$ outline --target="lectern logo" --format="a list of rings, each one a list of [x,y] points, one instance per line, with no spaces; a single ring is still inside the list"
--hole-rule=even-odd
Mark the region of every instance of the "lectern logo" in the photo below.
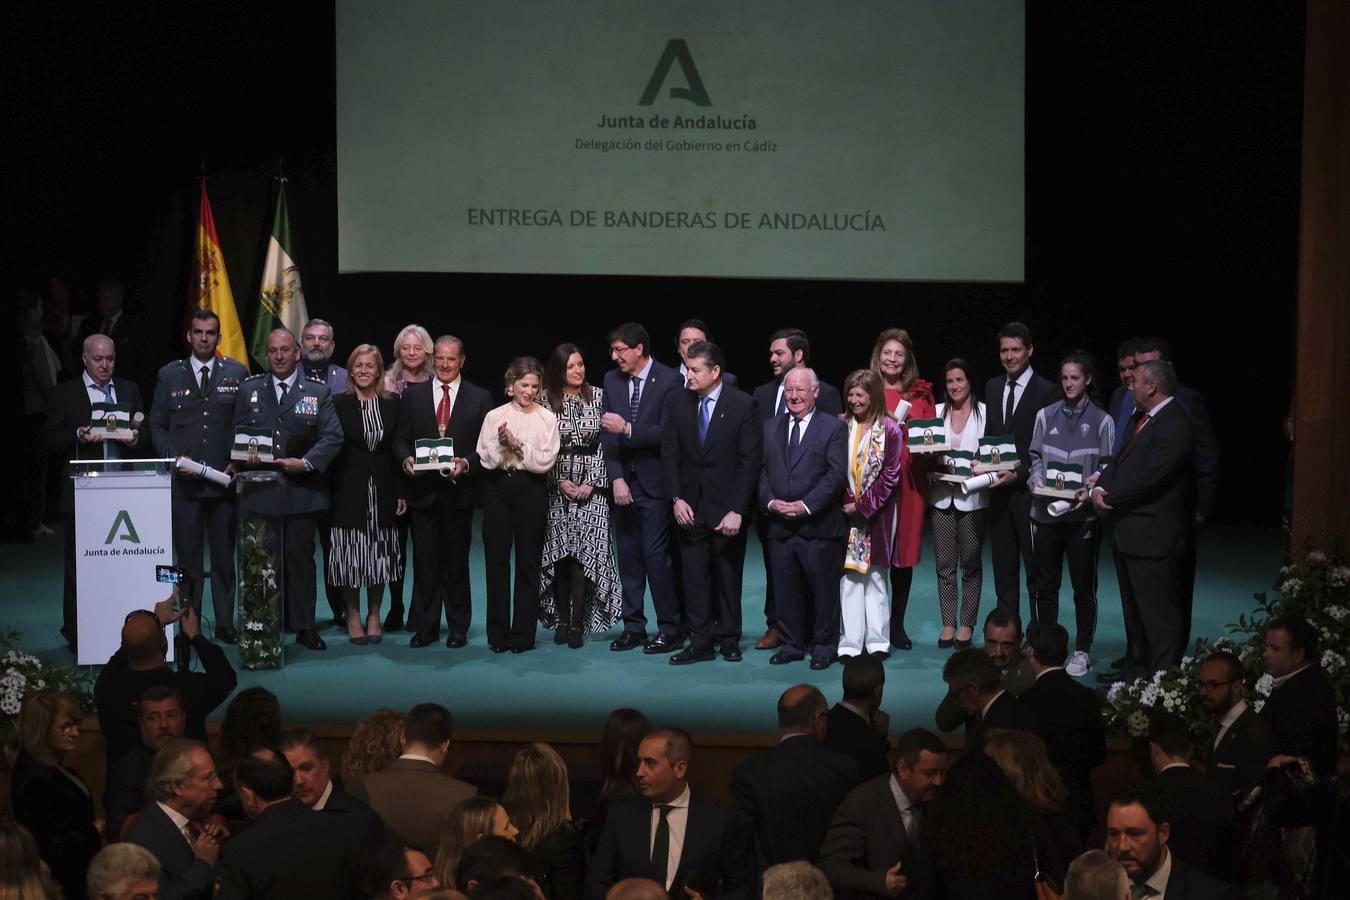
[[[639,102],[639,105],[648,106],[654,103],[674,63],[678,62],[687,83],[687,87],[672,86],[669,91],[669,96],[674,99],[688,100],[698,106],[711,106],[711,102],[687,45],[683,39],[670,39],[667,44],[648,82]]]
[[[115,539],[136,544],[141,544],[137,531],[127,510],[120,510],[116,516],[105,540],[105,545],[113,543]],[[125,531],[119,531],[124,527]]]

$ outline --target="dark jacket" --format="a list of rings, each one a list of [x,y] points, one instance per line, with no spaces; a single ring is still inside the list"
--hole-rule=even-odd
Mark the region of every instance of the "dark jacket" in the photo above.
[[[777,379],[756,387],[752,395],[761,422],[769,421],[780,413],[776,402],[783,379]],[[820,382],[816,405],[818,410],[832,416],[838,416],[844,413],[840,392],[834,387],[824,382]]]
[[[119,840],[125,821],[146,804],[146,782],[156,750],[142,743],[120,757],[108,767],[104,796],[105,834],[113,841]]]
[[[1230,860],[1221,857],[1221,851],[1232,851],[1226,839],[1233,822],[1235,808],[1231,796],[1216,786],[1198,771],[1188,766],[1179,766],[1166,769],[1158,775],[1158,783],[1167,800],[1171,815],[1168,848],[1177,858],[1207,873],[1216,874],[1221,871],[1231,871]]]
[[[601,440],[611,483],[620,478],[625,479],[631,489],[636,485],[649,497],[666,498],[665,478],[661,468],[660,453],[670,398],[688,393],[678,371],[652,360],[639,400],[638,416],[631,423],[631,435],[602,431]],[[631,377],[616,368],[605,373],[603,382],[606,412],[612,412],[630,420]]]
[[[343,433],[342,448],[331,469],[331,494],[330,521],[333,528],[364,529],[368,510],[368,483],[373,477],[379,502],[376,511],[377,525],[382,528],[394,528],[397,501],[406,491],[400,460],[396,459],[394,448],[397,434],[400,403],[397,397],[380,398],[378,402],[383,428],[382,438],[374,451],[368,449],[364,433],[359,399],[353,394],[343,394],[334,397],[334,408]]]
[[[298,375],[279,407],[275,380],[270,373],[250,377],[241,384],[234,407],[234,430],[244,427],[271,429],[273,458],[300,458],[310,465],[310,469],[301,473],[285,475],[282,492],[260,491],[250,502],[257,511],[274,515],[315,514],[329,507],[328,470],[342,446],[342,432],[333,409],[332,397],[327,387]]]
[[[662,441],[661,457],[668,496],[682,498],[693,509],[696,521],[715,528],[729,511],[748,517],[753,511],[754,494],[762,459],[762,431],[750,396],[723,383],[711,417],[705,442],[698,437],[700,396],[691,390],[672,396]]]
[[[242,364],[228,357],[211,360],[207,392],[203,397],[190,357],[167,363],[159,371],[148,421],[155,454],[163,458],[185,456],[222,471],[229,465],[234,433],[233,424],[234,405],[240,386],[249,374]],[[232,486],[221,486],[202,478],[176,477],[173,482],[174,490],[181,498],[228,497],[234,492]]]
[[[885,872],[899,862],[903,873],[911,880],[905,899],[928,897],[930,885],[930,873],[924,861],[923,831],[920,827],[917,844],[910,839],[890,786],[890,774],[867,780],[850,791],[836,812],[826,832],[820,855],[820,866],[841,900],[888,896],[885,890]]]
[[[977,721],[971,720],[968,726],[967,741],[969,747],[981,747],[986,732],[991,729],[1024,730],[1043,737],[1039,718],[1029,707],[1005,690],[992,703],[983,717]]]
[[[215,867],[197,857],[192,847],[157,802],[151,800],[144,805],[128,829],[126,841],[140,846],[151,852],[161,864],[160,897],[164,900],[204,900],[213,896],[216,873]]]
[[[784,540],[793,534],[810,539],[843,539],[849,530],[842,509],[842,500],[847,480],[847,428],[842,422],[817,408],[802,435],[795,459],[789,460],[788,445],[791,415],[784,415],[764,423],[764,461],[758,484],[758,508],[764,512],[771,500],[803,501],[811,514],[794,520],[766,512],[769,539]]]
[[[1337,724],[1334,694],[1325,674],[1318,665],[1312,664],[1272,691],[1260,714],[1270,728],[1276,754],[1289,755],[1308,759],[1317,775],[1322,778],[1334,775],[1336,770]]]
[[[864,781],[890,772],[889,745],[886,738],[854,712],[840,704],[835,704],[828,713],[825,746],[852,758],[855,764],[858,781]]]
[[[362,862],[371,851],[339,817],[315,812],[294,798],[266,808],[248,829],[226,841],[222,846],[217,866],[217,896],[222,900],[239,900],[243,898],[275,898],[279,900],[301,897],[320,897],[331,900],[364,896]]]
[[[1206,762],[1205,773],[1207,778],[1231,797],[1256,784],[1265,772],[1269,761],[1276,754],[1269,724],[1249,705],[1231,725],[1217,745],[1210,750]]]
[[[47,398],[47,416],[44,441],[46,448],[64,459],[104,459],[104,449],[101,443],[79,441],[76,430],[91,424],[92,406],[87,389],[83,383],[83,371],[76,377],[58,384]],[[140,389],[134,381],[115,376],[111,379],[116,403],[130,407],[133,415],[144,410]],[[118,445],[119,455],[129,458],[139,456],[148,442],[149,429],[141,426],[138,443],[131,445]],[[63,512],[70,515],[74,514],[74,494],[72,478],[63,477]],[[66,464],[63,476],[70,476],[72,467]]]
[[[1078,683],[1061,668],[1045,673],[1017,697],[1018,702],[1029,708],[1037,718],[1050,760],[1060,773],[1069,791],[1070,810],[1079,826],[1081,835],[1086,835],[1095,822],[1096,814],[1089,772],[1105,761],[1105,734],[1098,695],[1094,691]]]
[[[61,885],[67,900],[76,900],[86,897],[85,877],[90,861],[100,848],[100,837],[95,827],[95,810],[92,795],[69,771],[40,763],[24,750],[19,750],[12,772],[12,798],[14,819],[31,832],[42,857],[47,863],[55,880]]]
[[[582,836],[573,823],[568,820],[545,836],[529,851],[536,879],[547,900],[581,900],[585,889],[586,859],[585,847]]]
[[[472,509],[477,497],[477,484],[482,478],[476,447],[483,420],[493,404],[490,393],[462,378],[451,411],[451,420],[445,436],[453,440],[455,456],[468,460],[469,468],[465,475],[457,479],[444,478],[433,472],[422,472],[408,479],[406,490],[408,505],[420,508],[430,506],[441,493],[448,495],[456,509]],[[395,448],[396,462],[401,467],[405,459],[415,455],[415,442],[419,439],[434,439],[440,437],[435,415],[436,404],[433,398],[433,389],[438,383],[434,376],[427,381],[408,384],[401,397]]]
[[[1033,371],[1016,404],[1012,419],[1005,422],[1003,393],[1008,379],[1006,374],[991,377],[986,383],[985,400],[988,418],[984,433],[989,437],[1012,434],[1020,463],[1016,471],[1018,481],[994,493],[991,502],[1003,501],[1013,491],[1025,491],[1030,469],[1029,451],[1038,412],[1063,396],[1053,383]]]
[[[1166,557],[1184,554],[1189,546],[1193,518],[1191,456],[1194,444],[1193,429],[1183,409],[1174,401],[1157,411],[1150,422],[1132,437],[1127,437],[1121,452],[1101,476],[1097,485],[1106,492],[1105,502],[1114,509],[1109,513],[1116,547],[1126,555],[1142,557]]]

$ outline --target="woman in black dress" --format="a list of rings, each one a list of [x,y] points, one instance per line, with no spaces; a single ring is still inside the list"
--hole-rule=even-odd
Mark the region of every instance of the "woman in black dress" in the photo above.
[[[344,433],[344,448],[333,466],[331,486],[331,549],[328,571],[328,582],[340,588],[345,602],[349,639],[356,644],[379,643],[382,639],[380,608],[385,587],[401,572],[402,547],[398,539],[396,517],[405,513],[402,478],[392,448],[397,427],[398,401],[384,386],[384,363],[378,347],[364,343],[353,350],[348,361],[348,391],[334,398],[334,408]],[[368,612],[363,624],[359,611],[360,588],[367,590]]]
[[[67,765],[76,750],[80,739],[79,704],[70,693],[44,688],[24,699],[16,726],[12,794],[15,820],[30,831],[55,880],[62,886],[65,898],[86,898],[85,876],[91,859],[101,846],[91,789]]]

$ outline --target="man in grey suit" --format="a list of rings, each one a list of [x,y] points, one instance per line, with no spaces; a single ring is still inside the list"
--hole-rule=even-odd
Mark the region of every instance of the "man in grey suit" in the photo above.
[[[315,579],[313,556],[315,533],[319,516],[329,505],[326,471],[341,448],[343,437],[328,387],[300,377],[298,366],[300,351],[293,334],[279,327],[271,332],[266,343],[270,374],[254,376],[242,383],[234,408],[234,430],[245,427],[272,429],[274,463],[285,475],[279,490],[256,492],[250,511],[272,518],[272,531],[283,539],[285,599],[289,627],[297,633],[297,643],[315,651],[327,649],[314,627]]]
[[[945,746],[939,737],[922,729],[912,729],[901,736],[894,771],[861,783],[846,796],[829,826],[821,850],[821,867],[841,899],[878,897],[926,897],[931,876],[924,865],[923,830],[924,807],[941,787],[945,769]]]
[[[167,743],[156,753],[147,782],[150,801],[142,808],[128,828],[125,840],[149,850],[160,863],[160,898],[208,898],[214,895],[215,870],[222,840],[228,835],[220,825],[197,825],[206,820],[222,786],[210,753],[202,743],[178,737]]]
[[[368,805],[403,842],[432,858],[436,855],[441,831],[452,810],[463,801],[477,794],[477,788],[442,771],[449,750],[453,729],[453,718],[449,710],[437,704],[423,703],[413,707],[407,714],[403,739],[404,753],[384,769],[355,780],[349,786],[351,796]]]
[[[218,315],[207,309],[195,310],[186,336],[191,352],[187,358],[166,363],[158,373],[150,417],[150,430],[157,457],[179,457],[233,474],[230,456],[234,405],[240,385],[249,374],[243,365],[232,359],[215,355],[221,334]],[[234,645],[238,638],[233,625],[235,585],[234,559],[236,538],[233,492],[203,478],[187,466],[174,472],[172,495],[174,553],[177,563],[203,582],[204,532],[211,551],[211,581],[216,639]],[[195,611],[201,613],[202,593],[194,590],[187,599]]]

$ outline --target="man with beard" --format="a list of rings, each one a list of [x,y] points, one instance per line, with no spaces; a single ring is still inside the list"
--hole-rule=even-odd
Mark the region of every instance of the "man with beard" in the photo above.
[[[138,705],[138,721],[142,744],[126,752],[109,767],[104,799],[106,819],[106,835],[112,840],[119,839],[124,822],[144,804],[145,785],[156,752],[171,740],[184,736],[186,723],[181,693],[173,686],[155,685],[143,692]]]
[[[1015,697],[1035,681],[1021,650],[1022,636],[1020,621],[1012,608],[996,606],[986,618],[983,629],[984,641],[984,651],[994,663],[1001,676],[1004,689]],[[936,723],[941,731],[948,734],[967,722],[967,716],[953,696],[945,696],[936,713]]]
[[[1167,846],[1170,833],[1170,815],[1164,798],[1156,787],[1141,784],[1120,792],[1111,799],[1107,809],[1107,853],[1124,867],[1131,881],[1133,897],[1184,898],[1188,900],[1227,900],[1244,896],[1239,889],[1216,880],[1173,857]]]
[[[301,339],[303,374],[307,380],[326,385],[334,396],[347,390],[348,370],[331,362],[335,347],[334,329],[332,325],[324,319],[312,318],[302,328]],[[339,589],[329,582],[327,575],[331,550],[331,532],[329,514],[325,510],[318,523],[318,533],[323,552],[325,594],[332,613],[334,626],[340,628],[345,627],[345,608]]]

